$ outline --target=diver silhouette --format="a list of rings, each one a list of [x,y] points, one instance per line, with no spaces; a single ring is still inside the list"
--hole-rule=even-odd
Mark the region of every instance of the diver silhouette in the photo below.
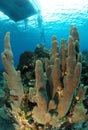
[[[24,29],[27,30],[28,26],[28,19],[26,19],[28,18],[24,19]]]
[[[39,26],[40,32],[40,42],[44,42],[45,44],[45,34],[43,24],[43,18],[40,12],[39,12],[37,16],[38,28]]]

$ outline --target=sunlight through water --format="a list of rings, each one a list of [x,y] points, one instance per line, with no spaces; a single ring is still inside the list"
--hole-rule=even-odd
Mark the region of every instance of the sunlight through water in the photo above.
[[[68,21],[70,20],[66,17],[69,17],[71,19],[73,16],[74,15],[73,23],[74,21],[77,17],[84,18],[84,15],[85,13],[87,18],[88,16],[88,0],[51,0],[53,1],[49,0],[38,0],[41,6],[42,14],[43,16],[45,21],[52,21],[59,20],[59,22],[63,22],[65,19],[65,21],[68,20]],[[79,15],[80,14],[82,15]]]

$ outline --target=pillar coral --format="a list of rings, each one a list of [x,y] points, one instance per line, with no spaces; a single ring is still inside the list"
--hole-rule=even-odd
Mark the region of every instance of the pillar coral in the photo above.
[[[73,37],[71,36],[69,37],[68,46],[68,55],[66,59],[66,75],[64,75],[63,80],[63,87],[64,85],[63,92],[63,96],[60,100],[58,106],[58,112],[60,116],[61,117],[65,116],[69,109],[71,105],[74,93],[74,92],[78,86],[79,84],[80,77],[81,71],[81,64],[80,62],[76,60],[75,49],[74,45],[73,42],[74,44]]]
[[[2,53],[2,62],[6,71],[6,72],[3,73],[3,74],[9,85],[10,93],[10,95],[12,99],[13,103],[12,102],[12,107],[17,107],[16,108],[16,109],[19,108],[22,98],[23,94],[23,87],[21,81],[20,75],[20,71],[16,71],[16,68],[15,70],[13,59],[13,55],[10,44],[10,32],[7,32],[7,33],[4,39],[4,51]],[[15,110],[14,108],[13,109]]]
[[[39,60],[37,60],[36,63],[36,69],[35,67],[36,75],[35,73],[36,77],[36,97],[35,95],[37,106],[34,107],[32,114],[33,114],[33,118],[38,122],[42,124],[42,123],[45,124],[49,121],[50,121],[50,115],[47,110],[48,108],[47,109],[48,103],[48,98],[46,90],[46,86],[44,77],[43,66],[42,62]]]
[[[21,125],[22,127],[24,126],[23,122],[25,119],[25,122],[26,122],[25,116],[23,114],[24,118],[21,118],[19,115],[20,112],[21,114],[20,105],[21,107],[21,103],[23,96],[24,92],[23,94],[23,86],[21,82],[20,71],[16,71],[15,66],[14,68],[13,55],[11,48],[10,41],[10,32],[7,32],[4,39],[4,52],[3,50],[1,57],[2,55],[2,62],[4,66],[5,70],[5,73],[4,71],[3,75],[6,80],[7,81],[10,92],[10,101],[11,109],[7,109],[6,112],[7,110],[8,115],[13,122],[14,128],[17,130],[21,130]],[[27,125],[29,123],[25,123]]]
[[[48,123],[52,124],[53,120],[55,123],[55,119],[53,115],[57,115],[60,118],[64,117],[70,110],[70,109],[75,91],[77,92],[76,90],[79,86],[80,77],[81,73],[81,54],[79,48],[79,35],[77,30],[75,26],[71,26],[70,35],[68,39],[68,44],[63,38],[61,41],[60,49],[58,48],[58,44],[56,36],[52,36],[52,48],[50,52],[50,59],[45,59],[45,71],[44,73],[42,61],[38,60],[36,61],[35,74],[35,88],[29,88],[29,100],[33,102],[36,102],[37,105],[33,108],[32,112],[32,116],[34,120],[35,121],[42,124],[46,124]],[[2,60],[4,67],[6,71],[4,74],[4,76],[7,81],[9,85],[10,91],[14,104],[16,104],[16,109],[19,108],[21,100],[22,100],[23,92],[23,88],[20,77],[20,72],[15,70],[15,68],[13,62],[13,56],[10,44],[10,33],[7,33],[4,40],[5,46],[4,52],[2,54]],[[35,94],[32,94],[34,89]],[[13,97],[15,97],[15,101]]]
[[[49,97],[49,101],[47,105],[48,109],[47,108],[47,112],[51,112],[49,111],[54,110],[59,113],[58,114],[60,118],[64,117],[69,112],[72,102],[74,94],[75,93],[77,88],[78,88],[80,79],[82,65],[81,67],[81,53],[79,53],[79,35],[77,29],[73,26],[71,26],[71,31],[70,35],[68,39],[68,43],[63,39],[61,40],[61,44],[60,49],[59,51],[58,44],[56,36],[53,36],[52,41],[52,48],[50,52],[50,60],[48,59],[45,60],[45,68],[46,74],[48,81],[48,86],[45,87],[47,88],[46,91],[48,89],[50,93]],[[44,80],[44,79],[42,79],[41,81],[43,84]],[[44,108],[44,104],[40,106],[43,108]],[[37,117],[36,118],[39,122],[39,117]],[[35,73],[37,74],[38,73],[35,69]],[[40,96],[42,97],[43,92]],[[41,73],[41,77],[42,75],[44,73]],[[52,119],[53,118],[49,119],[52,120]],[[38,91],[36,94],[37,95]],[[57,95],[58,92],[58,97]],[[38,101],[37,104],[38,106]],[[47,99],[43,99],[45,100]],[[48,101],[44,101],[46,102]],[[36,88],[37,90],[37,87]]]

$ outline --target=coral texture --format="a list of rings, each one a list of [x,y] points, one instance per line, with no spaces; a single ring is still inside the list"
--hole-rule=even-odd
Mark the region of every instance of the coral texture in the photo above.
[[[20,129],[20,130],[24,129],[25,130],[30,128],[30,130],[33,125],[34,129],[32,130],[37,129],[35,123],[39,124],[44,125],[44,129],[47,127],[54,126],[57,124],[61,124],[61,118],[63,122],[63,120],[65,116],[69,120],[69,124],[71,122],[70,117],[74,110],[75,110],[76,115],[75,113],[74,116],[77,117],[77,122],[79,119],[80,113],[84,113],[82,114],[85,115],[85,110],[83,106],[81,105],[82,103],[81,93],[82,93],[79,88],[80,88],[80,79],[82,66],[81,59],[82,61],[82,56],[80,52],[79,45],[79,35],[77,29],[77,28],[72,25],[70,29],[70,35],[67,43],[63,38],[61,41],[60,48],[58,47],[58,43],[56,35],[52,37],[52,47],[50,51],[50,58],[44,58],[45,62],[44,64],[45,66],[45,69],[41,60],[37,60],[35,66],[35,85],[32,89],[32,87],[29,88],[29,92],[25,94],[21,80],[20,73],[20,71],[16,71],[13,61],[13,55],[10,44],[10,33],[8,32],[5,37],[4,42],[5,46],[3,47],[5,48],[2,54],[2,61],[6,72],[3,74],[8,83],[10,91],[11,105],[12,109],[15,113],[14,117],[19,120],[18,123],[22,126],[15,129]],[[27,119],[26,118],[28,114],[27,112],[25,113],[20,110],[21,111],[18,111],[22,104],[22,102],[25,102],[26,101],[32,105],[34,106],[32,108],[29,104],[30,109],[32,110],[29,110],[29,117],[33,120],[33,124],[31,126]],[[80,104],[79,102],[75,108],[76,103],[74,103],[76,99],[77,95],[81,99]],[[79,114],[80,106],[82,106],[82,110]],[[86,119],[84,115],[84,118],[80,118],[82,119],[82,121]],[[24,109],[26,108],[25,103],[24,104]],[[75,120],[75,117],[71,119]],[[76,112],[77,109],[77,114]]]
[[[23,91],[20,75],[20,71],[16,71],[15,67],[14,66],[13,60],[13,56],[10,44],[10,33],[8,32],[5,37],[4,42],[4,52],[2,54],[2,60],[4,67],[6,71],[6,72],[3,73],[3,74],[9,85],[10,91],[10,95],[12,96],[13,100],[14,108],[16,104],[17,109],[18,108],[19,108],[21,100],[22,100]],[[15,99],[16,97],[16,101]]]

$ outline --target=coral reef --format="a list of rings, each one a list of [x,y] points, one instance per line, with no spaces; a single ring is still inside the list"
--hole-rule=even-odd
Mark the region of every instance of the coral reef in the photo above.
[[[81,79],[82,85],[83,83],[85,87],[86,85],[86,91],[85,96],[83,100],[84,105],[87,110],[87,114],[88,112],[88,71],[87,73],[88,67],[88,60],[87,62],[88,58],[88,50],[83,50],[82,53],[83,57],[82,60],[83,58],[82,63],[82,67],[83,65],[82,70]]]
[[[83,57],[82,55],[83,59],[82,57],[82,70],[81,81],[85,86],[88,85],[88,72],[87,71],[88,67],[88,63],[87,58],[88,60],[88,51],[87,50],[83,50],[82,53]]]
[[[56,35],[52,37],[52,47],[49,53],[49,57],[46,48],[45,51],[45,55],[36,54],[38,55],[36,56],[40,58],[33,58],[34,57],[35,57],[33,53],[31,53],[34,62],[32,62],[36,64],[28,71],[31,71],[35,69],[35,75],[34,77],[30,77],[29,79],[34,78],[34,83],[35,83],[33,87],[29,87],[25,92],[25,87],[22,82],[21,79],[20,71],[15,69],[13,59],[13,55],[10,44],[10,33],[8,32],[5,37],[4,40],[4,50],[2,53],[2,60],[5,70],[3,74],[8,84],[9,92],[10,103],[9,103],[11,108],[8,109],[8,111],[3,110],[4,114],[6,112],[8,113],[8,118],[14,119],[13,120],[13,125],[16,130],[56,130],[60,130],[62,129],[71,127],[73,123],[82,122],[84,122],[88,120],[88,115],[86,115],[87,110],[84,107],[82,102],[86,91],[85,87],[81,84],[80,85],[80,81],[82,66],[82,56],[80,52],[79,43],[79,35],[78,31],[76,27],[72,25],[70,29],[70,35],[67,43],[63,38],[61,41],[60,48],[59,50],[58,43]],[[30,55],[26,52],[29,61],[26,66],[23,60],[23,66],[20,68],[23,69],[22,67],[28,67],[30,68],[31,59],[29,59]],[[44,46],[40,46],[44,51]],[[36,50],[35,53],[38,53],[38,50]]]
[[[26,51],[20,55],[19,63],[17,67],[17,70],[20,70],[21,74],[21,76],[22,82],[26,89],[29,87],[33,87],[35,83],[34,78],[35,80],[35,66],[36,60],[40,60],[39,59],[43,62],[43,67],[44,65],[44,58],[49,58],[49,52],[47,48],[46,50],[46,46],[45,48],[44,44],[38,44],[35,49],[34,52],[28,51]]]

